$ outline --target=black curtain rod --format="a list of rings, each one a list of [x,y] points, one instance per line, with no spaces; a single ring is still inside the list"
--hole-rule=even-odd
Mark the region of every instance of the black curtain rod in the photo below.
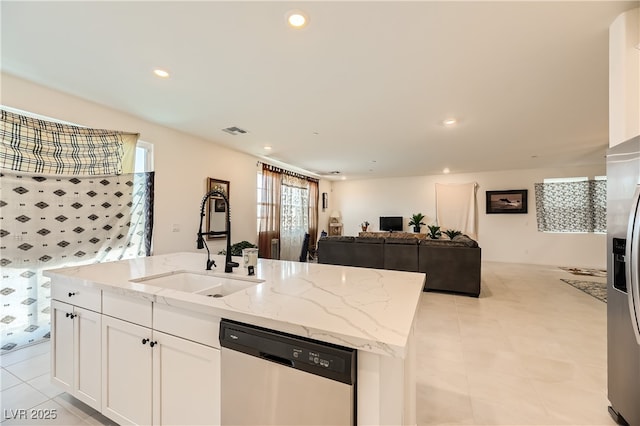
[[[309,181],[318,183],[319,179],[311,177],[275,166],[265,163],[258,161],[258,165],[260,165],[263,170],[268,170],[274,172],[283,174],[295,177]]]

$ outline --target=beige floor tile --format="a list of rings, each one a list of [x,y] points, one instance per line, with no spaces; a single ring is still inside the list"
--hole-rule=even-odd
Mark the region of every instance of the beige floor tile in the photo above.
[[[50,372],[50,353],[44,353],[20,362],[14,363],[4,368],[8,371],[22,380],[27,381],[43,375]]]
[[[7,389],[0,392],[0,410],[3,420],[9,419],[15,417],[16,413],[21,413],[25,410],[28,410],[48,400],[48,397],[27,384],[26,383],[22,383]]]
[[[86,424],[83,420],[52,400],[49,400],[29,410],[22,415],[6,421],[2,423],[3,426],[16,425],[54,425],[73,426]]]
[[[470,372],[468,375],[469,393],[472,398],[478,400],[483,400],[492,403],[498,402],[503,403],[510,401],[528,401],[531,405],[536,405],[542,408],[542,402],[538,397],[537,392],[528,378],[520,377],[504,374],[487,372],[482,370],[478,372]]]
[[[16,363],[21,362],[38,355],[47,354],[50,352],[50,342],[46,341],[41,343],[36,344],[4,354],[0,358],[0,366],[5,367]]]
[[[3,368],[1,369],[0,382],[0,390],[4,390],[21,383],[23,382],[17,377],[12,374]]]
[[[472,398],[471,400],[474,419],[477,425],[503,425],[507,426],[522,425],[538,426],[549,425],[549,426],[563,424],[560,420],[549,414],[543,406],[532,404],[526,400],[510,399],[506,401],[487,401],[483,399]]]
[[[55,397],[63,392],[60,387],[54,385],[51,381],[51,377],[49,373],[43,375],[28,381],[27,383],[50,398],[54,398]]]
[[[416,416],[418,425],[475,425],[470,398],[468,394],[443,389],[432,383],[419,383],[417,386],[417,411]]]
[[[547,411],[558,418],[576,425],[615,425],[608,413],[608,403],[605,389],[591,389],[581,388],[578,383],[551,383],[532,380],[533,385],[537,390]]]

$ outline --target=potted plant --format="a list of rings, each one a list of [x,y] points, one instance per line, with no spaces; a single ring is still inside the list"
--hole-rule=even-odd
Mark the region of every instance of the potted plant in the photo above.
[[[434,225],[430,225],[429,227],[428,225],[429,231],[429,237],[432,239],[439,239],[442,234],[442,233],[440,230],[440,226]]]
[[[461,231],[455,230],[447,230],[443,232],[449,237],[450,241],[451,240],[458,235],[461,235],[462,233]]]
[[[426,217],[421,213],[416,213],[418,214],[413,214],[408,224],[409,226],[413,226],[413,228],[414,232],[419,233],[420,231],[421,225],[425,225],[426,224],[421,221]]]
[[[246,248],[257,248],[257,246],[245,240],[242,241],[231,245],[231,255],[234,256],[242,256],[242,250]],[[222,250],[217,253],[221,255],[226,255],[226,250]]]
[[[366,232],[368,228],[368,226],[371,224],[367,221],[365,221],[361,223],[361,228],[363,232]]]

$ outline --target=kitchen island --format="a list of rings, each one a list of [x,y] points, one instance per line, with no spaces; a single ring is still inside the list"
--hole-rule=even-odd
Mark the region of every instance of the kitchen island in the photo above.
[[[219,322],[222,318],[357,349],[356,407],[358,424],[415,424],[415,355],[413,342],[415,318],[425,279],[425,274],[259,259],[255,276],[248,276],[246,268],[239,267],[227,275],[220,269],[205,272],[206,256],[194,253],[177,253],[115,262],[57,269],[44,272],[52,280],[52,379],[70,393],[119,423],[167,424],[178,421],[182,423],[219,423],[220,406],[220,364],[218,334]],[[220,297],[183,285],[162,285],[168,276],[178,284],[182,271],[245,282],[245,288]],[[219,266],[225,263],[222,256],[213,256]],[[200,418],[198,409],[209,412]],[[187,413],[197,415],[191,421]]]

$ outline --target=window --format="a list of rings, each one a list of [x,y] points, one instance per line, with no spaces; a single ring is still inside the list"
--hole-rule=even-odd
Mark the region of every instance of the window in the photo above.
[[[541,232],[582,233],[606,233],[606,176],[598,176],[591,181],[586,177],[558,178],[544,179],[544,183],[535,183],[536,208],[538,229]]]
[[[149,172],[154,170],[153,163],[153,144],[146,142],[138,140],[136,145],[135,164],[134,170],[136,173],[145,172]]]
[[[265,258],[278,258],[288,260],[298,260],[302,250],[302,245],[305,240],[305,234],[309,233],[309,252],[314,254],[317,235],[318,211],[318,180],[260,162],[262,169],[258,171],[257,195],[258,241],[260,257]],[[272,253],[273,241],[279,242],[279,253]]]

